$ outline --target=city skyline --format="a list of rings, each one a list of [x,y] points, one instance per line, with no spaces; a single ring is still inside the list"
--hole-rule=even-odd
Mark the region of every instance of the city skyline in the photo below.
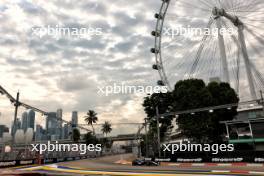
[[[18,116],[16,120],[16,124],[15,128],[13,120],[10,128],[9,125],[2,125],[0,122],[0,139],[4,131],[13,136],[19,130],[23,130],[24,133],[26,133],[28,129],[32,129],[34,133],[34,138],[32,139],[37,141],[44,140],[50,140],[69,139],[71,133],[73,128],[78,128],[81,132],[81,134],[85,134],[87,131],[79,127],[84,127],[92,132],[92,127],[85,122],[84,124],[80,124],[79,121],[78,111],[72,111],[71,116],[71,120],[67,121],[69,123],[65,123],[63,113],[63,109],[59,108],[54,112],[49,112],[41,118],[46,119],[41,123],[36,123],[35,119],[36,119],[35,115],[36,113],[33,109],[28,109],[23,112],[21,117]],[[125,126],[120,128],[125,128],[128,126],[133,125],[141,125],[141,123],[120,123],[112,124],[110,120],[111,125],[115,127],[111,135],[119,135],[123,133],[119,129],[121,124]],[[101,131],[103,122],[94,124],[94,127],[97,135],[103,135],[102,131]],[[137,127],[130,132],[136,132],[138,127]],[[129,130],[125,132],[127,132],[128,134]]]
[[[22,113],[22,117],[21,118],[17,117],[15,125],[13,120],[11,127],[11,131],[10,132],[9,128],[5,125],[0,124],[0,139],[3,139],[3,133],[7,133],[11,136],[15,136],[18,131],[18,130],[22,130],[25,134],[29,130],[27,129],[32,129],[34,133],[33,140],[39,141],[44,140],[51,140],[68,139],[71,132],[73,128],[77,127],[78,121],[78,112],[73,110],[72,115],[72,121],[69,121],[69,124],[65,123],[63,124],[62,119],[63,121],[63,110],[58,108],[56,112],[49,112],[46,116],[45,123],[41,124],[39,124],[35,123],[35,113],[32,109],[28,109]]]

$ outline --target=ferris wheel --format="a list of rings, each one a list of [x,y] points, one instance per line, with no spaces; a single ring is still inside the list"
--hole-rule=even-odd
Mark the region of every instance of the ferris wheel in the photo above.
[[[257,99],[258,95],[258,91],[264,89],[264,81],[261,70],[264,66],[264,62],[263,58],[264,54],[264,41],[263,26],[264,20],[263,16],[264,0],[192,0],[188,1],[184,0],[162,0],[159,12],[154,15],[157,20],[155,30],[151,33],[155,38],[155,43],[151,51],[155,56],[156,63],[153,65],[153,69],[158,71],[160,78],[157,84],[167,86],[171,91],[178,80],[190,78],[199,78],[208,82],[214,80],[219,80],[230,83],[235,89],[242,99]]]

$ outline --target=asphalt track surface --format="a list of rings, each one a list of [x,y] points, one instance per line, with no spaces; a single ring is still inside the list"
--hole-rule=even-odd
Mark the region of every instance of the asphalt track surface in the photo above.
[[[5,169],[6,173],[11,170],[19,172],[45,173],[48,175],[104,175],[118,175],[149,176],[153,175],[170,176],[174,175],[176,176],[207,175],[264,175],[264,167],[259,167],[231,166],[227,167],[223,166],[219,167],[219,166],[182,166],[169,166],[165,165],[154,167],[131,166],[131,164],[117,164],[114,162],[121,158],[123,160],[129,157],[129,155],[124,155],[120,156],[113,156],[101,158],[93,159],[88,159],[75,161],[63,162],[54,164],[50,164],[38,166],[28,166],[17,168]],[[3,173],[0,175],[4,175]]]

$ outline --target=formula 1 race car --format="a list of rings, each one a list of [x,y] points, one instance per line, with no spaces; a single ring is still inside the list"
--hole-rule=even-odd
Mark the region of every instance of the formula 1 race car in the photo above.
[[[132,162],[132,166],[159,166],[160,164],[160,163],[150,159],[143,159],[145,158],[141,159],[138,158],[138,159],[133,160]]]

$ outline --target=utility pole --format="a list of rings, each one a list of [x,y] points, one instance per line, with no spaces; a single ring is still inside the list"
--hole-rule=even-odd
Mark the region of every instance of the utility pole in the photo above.
[[[146,152],[145,150],[146,154],[146,158],[148,158],[149,154],[148,149],[148,137],[147,124],[147,118],[143,119],[145,120],[145,142]]]
[[[156,113],[157,127],[157,132],[158,146],[158,157],[160,158],[161,157],[160,144],[160,134],[159,119],[159,115],[160,117],[159,113],[158,106],[156,106]]]
[[[13,131],[12,129],[13,133],[12,135],[13,139],[14,139],[17,128],[16,130],[17,115],[17,113],[19,105],[19,98],[20,94],[18,90],[15,103],[14,105],[15,107],[14,119],[13,124]]]
[[[138,145],[138,156],[140,159],[142,155],[141,154],[140,140],[139,135],[140,135],[141,127],[139,126],[137,137]]]

